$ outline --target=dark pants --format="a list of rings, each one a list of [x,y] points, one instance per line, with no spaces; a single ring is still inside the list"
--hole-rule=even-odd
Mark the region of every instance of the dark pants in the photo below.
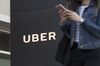
[[[71,61],[70,65],[65,65],[68,66],[100,66],[100,49],[86,50],[78,49],[76,45],[76,43],[71,49],[70,53],[71,57],[70,55],[71,59]]]

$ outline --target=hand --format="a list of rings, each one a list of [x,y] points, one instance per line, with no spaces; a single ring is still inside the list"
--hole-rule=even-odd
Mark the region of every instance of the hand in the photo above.
[[[60,11],[58,12],[60,16],[60,20],[61,18],[60,23],[60,24],[64,24],[62,23],[69,18],[67,14],[67,11],[58,10]]]
[[[66,14],[70,15],[68,16],[70,20],[72,20],[76,22],[81,22],[82,17],[77,14],[77,13],[73,11],[70,11],[67,13]]]
[[[66,11],[59,10],[58,14],[59,13],[60,14],[61,22],[62,24],[64,21],[64,20],[68,19],[72,20],[76,22],[81,22],[82,17],[79,16],[76,12],[66,9]]]

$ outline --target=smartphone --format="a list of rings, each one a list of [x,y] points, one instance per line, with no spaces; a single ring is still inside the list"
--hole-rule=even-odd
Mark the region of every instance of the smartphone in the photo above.
[[[60,4],[55,7],[59,12],[59,10],[66,11],[67,9],[61,4]]]

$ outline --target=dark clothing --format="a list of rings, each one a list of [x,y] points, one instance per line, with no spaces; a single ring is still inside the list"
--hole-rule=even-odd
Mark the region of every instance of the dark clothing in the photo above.
[[[75,43],[74,44],[72,48],[69,48],[70,44],[69,47],[67,44],[67,47],[65,51],[61,54],[57,54],[56,59],[56,60],[65,66],[100,66],[100,48],[94,49],[90,49],[92,50],[88,49],[89,50],[86,49],[82,50],[84,49],[78,49],[77,45],[79,44]],[[59,58],[57,58],[58,55]],[[60,44],[60,46],[61,46],[61,45]],[[63,44],[63,46],[64,46],[64,45]],[[58,53],[59,53],[59,52],[58,51]],[[60,56],[61,55],[63,56]]]
[[[100,49],[90,50],[82,50],[77,48],[77,46],[75,46],[75,43],[72,49],[71,47],[70,56],[70,60],[71,62],[70,63],[65,65],[66,66],[100,66]]]

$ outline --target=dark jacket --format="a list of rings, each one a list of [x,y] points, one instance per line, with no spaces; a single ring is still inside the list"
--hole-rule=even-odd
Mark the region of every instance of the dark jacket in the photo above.
[[[83,14],[83,18],[85,19],[83,23],[81,23],[80,28],[80,43],[78,44],[78,48],[81,49],[91,49],[100,48],[100,11],[98,11],[98,15],[96,15],[96,8],[94,4],[92,3],[90,3],[89,7],[86,8]],[[67,23],[62,26],[61,27],[64,34],[64,35],[58,47],[56,56],[56,60],[63,64],[65,64],[66,60],[66,58],[70,58],[67,56],[66,56],[70,47],[71,43],[72,43],[72,39],[71,34],[72,36],[74,29],[73,32],[71,28],[73,28],[73,23],[75,22],[65,22]]]

